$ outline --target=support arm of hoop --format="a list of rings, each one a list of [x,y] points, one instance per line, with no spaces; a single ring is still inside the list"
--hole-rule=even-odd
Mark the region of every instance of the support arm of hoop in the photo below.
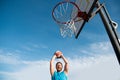
[[[90,20],[95,16],[104,5],[104,3],[100,5],[101,6],[97,8],[96,11],[92,12],[89,19]]]
[[[99,11],[104,5],[104,3],[100,5],[101,6],[97,8],[96,11],[92,12],[91,15],[89,15],[85,12],[78,12],[78,15],[76,16],[81,17],[84,19],[84,20],[88,22],[88,20],[92,19]]]

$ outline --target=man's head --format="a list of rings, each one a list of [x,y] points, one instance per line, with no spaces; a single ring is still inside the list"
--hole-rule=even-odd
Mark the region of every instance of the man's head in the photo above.
[[[61,62],[57,62],[56,64],[56,68],[57,72],[63,71],[62,70],[63,66]]]

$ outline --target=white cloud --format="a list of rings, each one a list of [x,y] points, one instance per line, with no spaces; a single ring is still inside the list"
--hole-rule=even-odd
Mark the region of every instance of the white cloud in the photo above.
[[[48,49],[48,46],[44,44],[37,44],[33,43],[29,43],[25,45],[22,45],[22,49],[26,50],[27,51],[36,51],[38,49]]]
[[[69,61],[71,62],[70,68],[71,66],[70,71],[69,80],[74,80],[78,79],[83,80],[118,80],[120,79],[119,75],[120,73],[120,69],[117,61],[115,56],[113,55],[108,55],[104,56],[106,55],[102,55],[97,57],[92,57],[80,59],[79,58],[74,60]]]
[[[98,42],[100,43],[95,43],[91,45],[90,46],[90,50],[92,50],[92,52],[99,54],[110,54],[114,53],[112,46],[110,42]]]
[[[16,65],[14,64],[19,64],[20,63],[19,58],[18,56],[11,54],[13,53],[9,53],[6,55],[1,55],[0,53],[0,63],[9,64]]]
[[[8,75],[5,77],[12,78],[14,80],[38,80],[42,79],[45,80],[50,79],[49,69],[49,65],[48,61],[38,61],[32,62],[28,61],[28,63],[26,60],[26,64],[29,64],[21,70],[19,70],[16,72],[0,72],[0,74]]]
[[[42,63],[38,64],[40,63],[36,64],[36,63],[33,65],[34,64],[30,65],[22,70],[13,74],[15,77],[16,75],[15,79],[18,80],[38,80],[43,79],[44,80],[49,79],[49,73],[48,66],[49,68],[48,63],[43,63],[45,64]]]
[[[119,77],[120,71],[120,67],[116,58],[115,54],[113,54],[113,51],[111,45],[110,47],[110,43],[102,42],[98,43],[96,43],[89,45],[85,52],[86,53],[90,53],[88,52],[94,53],[96,52],[101,53],[102,50],[102,53],[103,54],[95,54],[92,56],[86,57],[82,57],[68,58],[69,62],[69,74],[68,76],[69,80],[101,80],[120,80],[120,75]],[[9,60],[4,60],[9,63],[10,63],[15,60],[22,64],[26,64],[27,65],[21,68],[23,69],[20,69],[14,72],[1,72],[0,70],[0,76],[1,74],[7,77],[3,80],[49,80],[51,79],[49,71],[49,61],[47,60],[30,61],[26,61],[20,60],[16,58],[12,58],[13,56],[12,57],[8,57]],[[5,59],[5,56],[1,56],[0,59],[3,60]],[[101,50],[99,50],[100,48]],[[57,61],[59,61],[58,59]],[[109,54],[106,54],[107,53]]]
[[[75,58],[77,59],[69,59],[69,66],[70,64],[69,72],[69,76],[68,74],[69,80],[78,80],[76,79],[85,80],[119,80],[120,78],[119,73],[120,75],[120,70],[119,66],[120,67],[116,59],[115,55],[111,54],[109,55],[102,55],[95,57]],[[43,61],[27,61],[23,64],[28,64],[27,66],[22,69],[15,72],[1,72],[0,74],[8,75],[6,77],[12,78],[14,80],[49,80],[51,79],[49,71],[49,61],[45,61],[41,60]]]
[[[114,51],[110,42],[97,42],[99,43],[95,43],[88,45],[86,45],[88,46],[81,49],[79,49],[79,52],[84,55],[86,54],[87,55],[93,56],[100,55],[104,55],[113,54],[114,52]]]
[[[22,46],[22,48],[28,51],[32,51],[35,50],[30,47],[26,46]]]

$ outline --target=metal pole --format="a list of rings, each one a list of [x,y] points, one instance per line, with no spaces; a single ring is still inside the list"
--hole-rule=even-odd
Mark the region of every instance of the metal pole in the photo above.
[[[115,34],[114,33],[110,27],[110,25],[107,21],[106,17],[103,12],[102,7],[99,12],[100,15],[106,30],[112,45],[118,60],[118,61],[120,65],[120,46]],[[97,3],[97,7],[100,7],[100,3],[98,1]],[[106,15],[107,15],[107,14],[106,13]],[[113,26],[112,25],[112,27],[113,27]]]
[[[119,40],[117,39],[119,39],[116,31],[113,24],[112,19],[111,19],[107,10],[105,6],[103,6],[103,9],[110,23],[109,24],[113,27],[111,27],[113,32],[114,32],[115,35],[120,46]]]

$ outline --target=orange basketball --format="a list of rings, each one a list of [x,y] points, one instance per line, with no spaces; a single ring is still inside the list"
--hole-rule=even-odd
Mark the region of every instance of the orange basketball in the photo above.
[[[62,53],[63,52],[57,51],[56,50],[55,55],[58,57],[56,58],[60,58]]]

